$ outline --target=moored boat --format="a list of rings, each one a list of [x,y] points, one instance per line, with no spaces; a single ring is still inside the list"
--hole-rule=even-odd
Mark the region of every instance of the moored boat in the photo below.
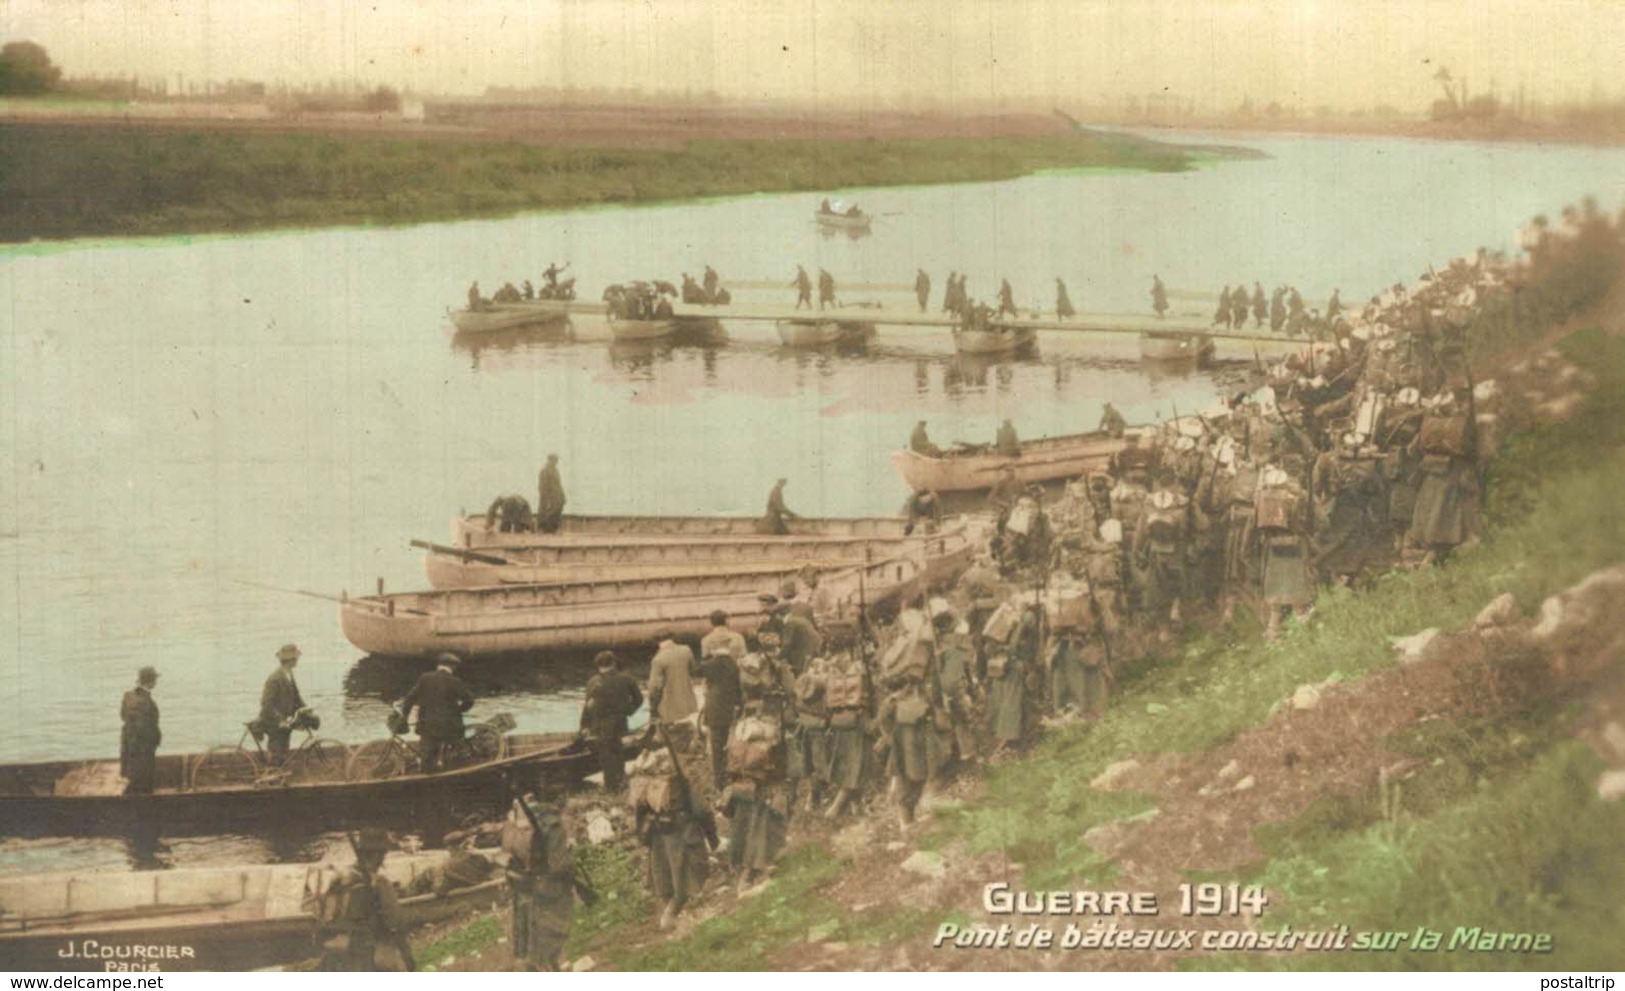
[[[116,759],[0,765],[0,836],[50,836],[127,835],[135,828],[159,829],[165,837],[255,831],[271,828],[334,829],[366,825],[419,827],[452,813],[487,810],[505,803],[511,775],[546,776],[571,783],[598,769],[591,752],[570,734],[507,734],[500,757],[431,774],[410,773],[353,780],[337,770],[331,776],[221,777],[225,783],[194,786],[202,762],[215,760],[219,750],[196,754],[159,754],[153,794],[124,796]]]
[[[755,537],[669,542],[639,540],[579,543],[542,542],[472,550],[414,541],[429,552],[424,557],[425,572],[432,589],[450,589],[505,584],[553,584],[733,574],[773,575],[809,564],[823,572],[887,557],[926,543],[923,532],[910,537],[896,536],[818,536]]]
[[[70,872],[0,878],[0,957],[15,969],[78,970],[244,970],[304,960],[320,952],[314,943],[320,903],[340,868],[335,864],[276,864],[134,872]],[[450,860],[446,851],[389,854],[378,871],[401,891],[398,907],[405,926],[412,928],[493,907],[506,897],[507,883],[499,870],[475,884],[436,892],[435,873]]]
[[[1140,355],[1143,360],[1163,362],[1193,362],[1199,365],[1211,360],[1215,352],[1215,342],[1209,334],[1197,333],[1146,332],[1139,336]]]
[[[1003,353],[1015,350],[1036,340],[1036,330],[1028,327],[1013,327],[994,324],[983,331],[956,327],[953,331],[953,339],[957,350],[963,353],[978,354]]]
[[[709,616],[718,609],[728,613],[733,627],[747,633],[766,618],[757,596],[796,576],[796,568],[776,572],[546,585],[507,585],[347,598],[341,606],[341,624],[346,638],[359,649],[378,656],[418,657],[446,650],[467,657],[518,652],[579,650],[652,645],[667,637],[697,638],[710,630]],[[840,612],[856,615],[859,606],[879,607],[951,577],[968,564],[976,540],[969,526],[944,531],[888,557],[825,574],[822,583],[834,596]]]
[[[618,342],[658,340],[672,336],[677,327],[677,321],[673,319],[659,319],[645,320],[625,319],[609,316],[608,321],[613,339]]]
[[[749,540],[770,542],[807,538],[902,539],[908,522],[901,517],[799,518],[790,522],[791,533],[786,537],[764,533],[761,517],[715,516],[565,515],[554,532],[503,532],[487,526],[485,514],[454,516],[451,525],[451,544],[471,549],[523,546],[557,546],[597,544],[660,543],[690,544],[718,540],[736,541]]]
[[[507,304],[493,304],[487,309],[472,311],[465,309],[452,312],[452,319],[457,331],[464,333],[477,333],[546,325],[565,321],[567,314],[567,309],[555,307],[546,308],[520,303]]]
[[[1024,484],[1076,477],[1105,467],[1113,456],[1125,446],[1125,442],[1102,432],[1081,433],[1022,442],[1020,456],[1010,457],[988,449],[977,449],[933,457],[905,449],[892,452],[892,460],[905,482],[915,490],[925,489],[940,492],[989,490],[997,483],[1006,467],[1013,469],[1018,480]]]
[[[786,347],[816,347],[869,338],[875,334],[875,324],[864,321],[843,321],[816,319],[790,319],[776,321],[776,328],[781,341]]]
[[[838,201],[829,210],[821,209],[814,213],[819,224],[835,229],[854,230],[866,230],[872,225],[872,216],[855,207],[848,210],[843,208],[843,204]]]

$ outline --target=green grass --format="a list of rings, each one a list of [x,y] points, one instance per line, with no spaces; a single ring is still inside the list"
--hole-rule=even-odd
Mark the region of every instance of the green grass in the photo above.
[[[414,953],[419,970],[440,966],[454,957],[460,958],[481,953],[507,935],[499,919],[494,916],[484,916],[459,929],[453,931],[422,950]]]
[[[572,960],[587,953],[600,933],[618,926],[648,918],[653,903],[644,884],[640,857],[635,853],[619,846],[600,845],[574,847],[574,858],[578,876],[599,896],[591,908],[578,902],[565,955]]]
[[[176,130],[171,128],[0,124],[0,242],[81,236],[224,232],[280,227],[404,223],[523,212],[774,192],[1001,180],[1046,170],[1083,168],[1176,171],[1192,167],[1193,157],[1178,147],[1124,135],[1091,132],[1043,138],[858,140],[837,142],[802,140],[695,141],[680,150],[554,148],[516,143]]]

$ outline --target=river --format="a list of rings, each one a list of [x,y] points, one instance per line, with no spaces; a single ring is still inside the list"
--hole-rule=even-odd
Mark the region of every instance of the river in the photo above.
[[[1276,136],[1246,141],[1271,157],[1214,163],[1182,175],[1064,173],[967,186],[844,191],[879,216],[870,238],[824,237],[810,219],[820,195],[767,195],[700,203],[388,228],[18,246],[0,250],[0,699],[0,762],[116,754],[119,698],[143,664],[157,666],[166,751],[235,741],[283,642],[304,648],[297,679],[328,735],[351,741],[381,736],[386,703],[402,694],[416,671],[364,663],[340,635],[335,604],[240,583],[253,582],[330,594],[422,586],[421,562],[408,539],[444,540],[451,515],[512,491],[532,496],[546,453],[559,453],[572,512],[758,514],[775,477],[789,477],[788,503],[801,514],[892,514],[906,495],[886,456],[925,417],[936,440],[988,440],[1004,416],[1026,437],[1091,428],[1108,400],[1135,422],[1211,404],[1220,388],[1210,373],[1148,375],[1134,359],[1133,342],[1042,335],[1035,352],[1002,363],[957,360],[945,332],[885,330],[865,353],[786,353],[765,327],[735,326],[725,346],[611,347],[589,320],[564,335],[502,338],[476,349],[452,338],[446,314],[476,277],[487,291],[567,259],[589,298],[608,282],[720,270],[724,281],[790,280],[798,262],[847,282],[911,282],[919,265],[941,286],[949,268],[970,273],[972,295],[989,299],[1007,275],[1021,305],[1053,305],[1053,276],[1063,276],[1080,311],[1144,311],[1153,272],[1171,286],[1215,291],[1226,282],[1296,283],[1316,307],[1337,286],[1347,304],[1481,245],[1506,249],[1518,224],[1592,193],[1609,209],[1625,200],[1625,150]],[[578,664],[524,663],[469,671],[479,695],[473,718],[509,710],[524,730],[573,728],[585,674]]]

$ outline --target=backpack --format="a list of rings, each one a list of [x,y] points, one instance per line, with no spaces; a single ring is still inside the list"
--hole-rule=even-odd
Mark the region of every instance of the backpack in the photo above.
[[[863,696],[863,674],[861,669],[855,669],[848,674],[834,669],[828,675],[825,686],[825,702],[829,709],[854,709],[862,706]]]
[[[1178,542],[1184,534],[1182,507],[1158,507],[1148,503],[1145,523],[1147,537],[1154,542],[1168,544]]]
[[[1298,493],[1291,489],[1279,487],[1261,489],[1256,502],[1255,527],[1261,530],[1293,530],[1298,517]]]
[[[670,749],[661,748],[645,751],[629,766],[629,802],[633,809],[646,808],[655,813],[664,813],[673,810],[678,788],[678,768]]]
[[[984,625],[982,634],[985,639],[1003,644],[1008,643],[1016,628],[1019,617],[1019,612],[1013,603],[1007,601],[1000,604]]]
[[[517,799],[512,802],[500,836],[500,845],[503,852],[509,855],[511,863],[516,864],[525,872],[555,873],[573,863],[564,831],[560,828],[550,829],[539,841],[529,817],[519,808]],[[543,812],[537,818],[545,821]]]
[[[1054,590],[1051,596],[1052,607],[1051,624],[1055,630],[1087,631],[1092,628],[1094,618],[1088,592],[1080,588],[1063,588]]]
[[[927,634],[928,627],[923,624],[913,630],[902,634],[889,644],[881,657],[879,670],[883,682],[889,684],[904,680],[924,680],[931,656],[932,644]]]
[[[759,697],[773,688],[773,677],[772,668],[766,656],[757,652],[750,652],[737,661],[741,691],[746,697]]]
[[[758,715],[748,715],[737,721],[730,734],[726,747],[727,769],[730,774],[759,779],[773,776],[781,771],[782,727],[778,721]]]
[[[1464,457],[1468,455],[1467,430],[1467,419],[1466,415],[1448,416],[1434,414],[1424,417],[1420,434],[1420,445],[1424,453]]]
[[[1006,529],[1024,536],[1028,535],[1037,517],[1038,507],[1032,499],[1024,497],[1015,504],[1006,523]]]

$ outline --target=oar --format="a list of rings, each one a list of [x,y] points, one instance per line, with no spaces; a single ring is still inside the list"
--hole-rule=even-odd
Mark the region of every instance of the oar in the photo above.
[[[281,587],[242,579],[230,579],[237,584],[287,594],[303,596],[348,605],[364,601],[360,599],[349,599],[324,593],[314,592],[306,590]],[[413,615],[430,615],[424,610],[408,609],[403,607],[397,611]]]
[[[502,557],[416,539],[412,539],[409,543],[413,547],[424,549],[435,553],[455,556],[464,560],[487,564],[507,566],[515,563],[509,559]]]

